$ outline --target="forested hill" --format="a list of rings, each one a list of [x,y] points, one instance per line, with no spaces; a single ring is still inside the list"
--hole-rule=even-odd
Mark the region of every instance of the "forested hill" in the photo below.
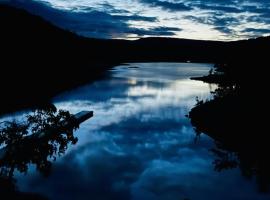
[[[1,112],[15,110],[20,107],[31,105],[42,100],[46,100],[59,92],[87,82],[99,77],[107,68],[116,64],[124,62],[148,62],[155,61],[184,62],[188,61],[195,62],[230,63],[239,63],[244,61],[248,64],[250,60],[257,61],[268,56],[263,56],[266,52],[270,52],[270,37],[260,38],[242,41],[230,42],[206,41],[168,38],[145,38],[133,41],[123,40],[113,40],[85,38],[57,27],[38,16],[33,15],[23,10],[5,5],[0,5],[0,21],[1,27],[0,36],[1,52],[0,57],[1,73],[0,86],[2,93],[2,98],[0,108]],[[240,71],[244,65],[234,66]]]
[[[47,56],[48,59],[53,58],[53,62],[64,59],[77,63],[81,62],[82,64],[96,62],[102,62],[121,61],[185,61],[187,60],[200,62],[205,61],[213,62],[224,61],[246,54],[253,53],[254,55],[258,53],[255,49],[267,48],[270,43],[270,37],[232,42],[207,41],[167,38],[145,38],[133,41],[123,40],[108,40],[85,38],[79,36],[66,30],[61,29],[44,20],[40,17],[32,15],[22,10],[6,6],[0,4],[1,36],[0,40],[2,48],[5,48],[5,55],[12,57],[20,56],[25,61],[32,62],[28,55],[33,58],[43,58]]]

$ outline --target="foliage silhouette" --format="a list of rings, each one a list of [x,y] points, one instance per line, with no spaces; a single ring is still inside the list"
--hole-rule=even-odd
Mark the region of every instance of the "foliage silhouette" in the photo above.
[[[270,192],[270,159],[268,155],[269,149],[269,143],[265,131],[261,131],[260,128],[263,124],[259,109],[254,111],[252,107],[256,101],[248,94],[243,91],[243,88],[247,86],[245,82],[241,82],[232,78],[233,77],[227,74],[233,71],[224,70],[223,66],[217,70],[224,72],[222,74],[215,72],[206,77],[196,78],[207,82],[212,82],[213,78],[208,76],[216,76],[218,85],[218,87],[214,93],[213,91],[213,99],[202,102],[196,104],[194,108],[190,111],[189,116],[196,132],[196,134],[201,133],[205,133],[216,141],[216,148],[210,150],[217,157],[213,163],[215,171],[221,171],[238,167],[241,171],[243,176],[250,179],[255,177],[258,184],[258,187],[261,192]]]
[[[46,108],[38,109],[31,114],[26,116],[26,120],[22,121],[2,122],[0,132],[0,145],[3,147],[0,151],[0,184],[4,193],[8,195],[22,194],[17,191],[15,186],[14,171],[16,170],[22,173],[27,173],[29,165],[35,165],[38,171],[45,176],[49,176],[53,160],[54,162],[57,157],[64,154],[70,144],[76,144],[78,139],[73,135],[73,131],[79,127],[78,124],[72,115],[67,111],[61,110],[57,111],[53,105]]]

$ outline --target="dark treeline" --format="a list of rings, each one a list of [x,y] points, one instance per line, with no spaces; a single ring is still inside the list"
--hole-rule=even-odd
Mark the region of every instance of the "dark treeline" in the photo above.
[[[262,192],[270,192],[270,178],[269,139],[267,122],[268,104],[263,102],[265,97],[261,96],[257,96],[251,90],[249,95],[242,90],[243,83],[240,84],[240,88],[236,83],[229,84],[227,77],[224,85],[222,82],[222,78],[220,76],[219,87],[214,93],[214,98],[205,102],[201,101],[198,101],[197,105],[190,111],[189,116],[194,127],[199,136],[203,132],[215,140],[216,146],[212,151],[217,159],[214,162],[214,169],[218,171],[226,170],[238,167],[241,171],[243,176],[249,179],[255,179],[258,184],[258,189]],[[207,79],[202,78],[206,81]]]
[[[258,189],[262,192],[270,192],[270,168],[268,130],[268,103],[266,95],[268,90],[267,79],[267,69],[269,66],[269,60],[267,55],[270,46],[267,38],[262,38],[255,41],[245,48],[235,47],[234,54],[239,50],[238,57],[232,54],[231,58],[221,64],[217,64],[213,70],[206,76],[193,78],[195,79],[218,84],[218,88],[213,94],[213,99],[204,102],[199,100],[196,106],[190,111],[189,116],[197,134],[204,133],[214,139],[216,143],[216,147],[212,151],[216,157],[214,163],[214,168],[218,171],[239,167],[244,177],[251,179],[255,179],[258,184]]]
[[[27,106],[33,105],[42,101],[47,101],[53,96],[62,91],[104,76],[104,72],[109,68],[120,63],[129,62],[152,62],[156,61],[160,62],[164,61],[173,62],[196,62],[227,63],[234,72],[230,74],[235,75],[235,79],[240,80],[240,76],[244,70],[248,75],[248,68],[244,62],[250,64],[247,58],[255,58],[252,60],[260,60],[261,52],[266,52],[269,48],[270,38],[262,38],[233,42],[205,41],[165,38],[147,38],[134,41],[120,40],[91,39],[82,37],[68,31],[58,28],[39,17],[28,13],[25,11],[0,4],[0,22],[1,30],[0,34],[1,52],[0,57],[1,77],[0,81],[2,96],[0,107],[0,112],[2,113],[18,109]],[[261,70],[266,66],[259,66]]]

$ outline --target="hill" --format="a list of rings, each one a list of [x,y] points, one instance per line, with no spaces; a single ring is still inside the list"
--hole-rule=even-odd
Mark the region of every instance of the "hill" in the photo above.
[[[44,101],[48,101],[51,97],[62,91],[101,77],[108,68],[123,62],[153,62],[155,61],[184,62],[188,61],[195,62],[230,63],[238,77],[241,73],[244,67],[245,63],[257,62],[267,57],[263,55],[269,51],[270,43],[270,37],[266,38],[260,38],[242,41],[230,42],[207,41],[165,38],[146,38],[133,41],[123,40],[112,40],[84,38],[68,31],[59,28],[46,21],[40,17],[33,15],[23,10],[4,5],[0,5],[0,18],[1,30],[0,34],[1,52],[1,61],[0,61],[2,77],[0,81],[0,86],[2,93],[2,103],[0,106],[0,113],[6,112],[31,105],[37,104]]]

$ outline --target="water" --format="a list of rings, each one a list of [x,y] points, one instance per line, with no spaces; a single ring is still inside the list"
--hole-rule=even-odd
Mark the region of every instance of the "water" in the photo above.
[[[70,146],[65,155],[59,158],[53,163],[51,176],[44,178],[31,166],[27,175],[16,174],[18,188],[22,191],[42,194],[52,200],[69,199],[87,200],[94,199],[171,200],[181,200],[188,199],[192,200],[241,199],[249,200],[260,199],[268,199],[269,196],[258,193],[254,180],[247,180],[241,176],[240,170],[236,169],[219,172],[215,171],[213,166],[214,156],[209,150],[215,146],[214,141],[204,134],[196,141],[196,134],[189,120],[186,116],[196,103],[196,97],[203,99],[211,98],[210,93],[216,86],[188,79],[193,76],[201,76],[207,74],[211,65],[207,64],[159,63],[138,63],[116,67],[112,72],[110,77],[60,95],[54,99],[55,105],[59,108],[68,110],[73,113],[85,110],[94,110],[94,117],[81,125],[75,134],[79,140],[75,146]]]

